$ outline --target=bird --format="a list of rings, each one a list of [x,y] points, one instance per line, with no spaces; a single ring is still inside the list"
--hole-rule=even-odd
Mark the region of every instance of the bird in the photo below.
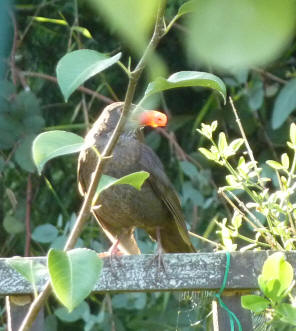
[[[166,115],[157,111],[137,111],[138,107],[132,106],[132,111],[112,153],[103,168],[103,174],[117,178],[139,171],[146,171],[150,174],[139,191],[128,184],[114,185],[101,192],[92,210],[93,214],[103,231],[112,243],[113,251],[128,255],[141,253],[134,237],[135,228],[144,229],[152,239],[156,241],[161,250],[166,253],[192,253],[196,251],[190,240],[179,199],[170,181],[165,173],[163,165],[159,158],[151,148],[144,143],[143,127],[148,126],[152,127],[165,126],[167,121]],[[106,106],[85,137],[85,141],[88,146],[93,145],[100,154],[109,140],[119,120],[123,108],[124,102],[116,102]],[[92,147],[80,152],[78,160],[78,188],[83,197],[86,193],[98,160],[98,154]]]

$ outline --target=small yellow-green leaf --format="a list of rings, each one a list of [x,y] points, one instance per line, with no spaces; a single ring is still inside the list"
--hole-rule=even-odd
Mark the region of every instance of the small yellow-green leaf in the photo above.
[[[61,25],[68,26],[68,24],[65,20],[57,19],[45,18],[47,17],[34,16],[36,17],[33,17],[34,20],[39,22],[48,23],[58,24]]]
[[[184,4],[180,6],[179,11],[178,9],[177,17],[180,17],[184,15],[193,11],[195,7],[195,0],[191,0],[184,3]]]
[[[291,142],[295,147],[296,145],[296,124],[294,123],[292,123],[290,127],[290,138]]]
[[[266,162],[270,167],[274,169],[279,170],[283,169],[283,165],[280,163],[276,161],[272,160],[267,160]]]
[[[220,132],[218,140],[218,148],[220,153],[225,154],[225,152],[228,146],[225,133],[224,132]]]
[[[33,160],[38,170],[39,174],[41,173],[46,162],[58,156],[74,153],[81,151],[84,147],[84,142],[83,138],[73,133],[64,131],[55,130],[39,134],[33,142],[32,149]]]
[[[81,303],[90,293],[99,277],[104,262],[98,257],[96,252],[88,249],[78,248],[67,252],[51,249],[48,254],[48,266],[50,277],[52,287],[56,296],[69,311],[71,311]]]
[[[204,156],[210,160],[212,160],[216,161],[217,159],[217,155],[213,154],[212,152],[205,148],[202,148],[202,147],[198,149]]]
[[[244,141],[242,138],[238,138],[234,140],[229,144],[229,149],[234,150],[232,151],[237,152],[242,145],[243,145]]]
[[[284,169],[288,170],[289,166],[289,158],[287,153],[285,153],[281,155],[281,161]]]
[[[78,32],[80,33],[87,38],[91,39],[93,38],[90,32],[87,28],[79,26],[73,26],[72,28],[73,30]]]

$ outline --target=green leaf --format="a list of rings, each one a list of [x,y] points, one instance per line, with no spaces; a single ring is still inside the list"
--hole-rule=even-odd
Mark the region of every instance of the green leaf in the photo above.
[[[48,256],[48,265],[51,282],[55,295],[70,312],[82,302],[90,293],[99,277],[104,262],[97,256],[96,252],[87,249],[79,248],[67,252],[50,249]]]
[[[294,123],[292,123],[290,127],[289,133],[291,142],[295,147],[296,145],[296,124]]]
[[[66,308],[62,307],[58,308],[54,311],[54,313],[60,320],[64,322],[71,323],[83,318],[85,315],[90,313],[89,304],[88,306],[87,302],[84,301],[76,307],[72,312],[69,312]]]
[[[68,101],[68,99],[73,92],[88,79],[108,68],[117,62],[121,58],[121,53],[119,53],[110,58],[103,54],[95,51],[86,49],[74,51],[63,56],[58,62],[56,70],[58,83],[60,87],[65,100]]]
[[[80,33],[84,36],[89,39],[92,39],[93,38],[90,32],[87,28],[79,26],[74,26],[73,25],[72,30],[74,30]]]
[[[225,154],[226,150],[228,146],[225,133],[224,132],[220,132],[219,134],[218,143],[218,147],[219,151],[221,154]]]
[[[290,304],[286,303],[281,303],[281,304],[277,306],[276,310],[277,314],[279,314],[282,321],[293,325],[296,326],[296,307],[294,307]]]
[[[243,308],[250,310],[256,313],[259,313],[264,311],[269,306],[270,302],[266,299],[260,296],[256,295],[245,295],[241,297],[241,304]]]
[[[272,127],[273,129],[277,129],[285,122],[288,117],[292,112],[292,111],[296,109],[296,79],[292,79],[281,89],[275,101],[273,110],[272,115]]]
[[[84,148],[84,142],[83,138],[73,133],[64,131],[55,130],[43,133],[37,136],[33,143],[32,149],[33,157],[34,162],[40,175],[46,162],[58,156],[79,152]]]
[[[54,241],[58,236],[58,231],[56,227],[51,224],[47,223],[49,224],[45,224],[37,226],[34,230],[32,234],[32,239],[37,242],[44,243],[50,243]]]
[[[25,228],[24,223],[25,222],[12,215],[9,214],[5,215],[3,222],[3,226],[7,233],[14,235],[17,234],[24,232]]]
[[[213,153],[207,149],[206,148],[202,148],[202,147],[198,149],[204,156],[210,160],[216,161],[220,158],[219,157],[218,155]]]
[[[55,24],[68,26],[68,24],[65,20],[57,19],[46,18],[46,17],[35,16],[34,18],[33,16],[33,20],[44,23],[51,23]]]
[[[180,17],[184,15],[193,11],[195,7],[195,0],[191,0],[184,3],[184,4],[180,6],[179,11],[178,9],[177,17]]]
[[[158,0],[138,1],[140,0],[89,0],[89,1],[100,16],[105,19],[106,25],[114,31],[131,46],[135,51],[143,51],[143,49],[146,45],[148,38],[148,36],[155,21],[158,7],[161,2]]]
[[[20,273],[25,279],[31,283],[34,289],[35,295],[37,291],[36,286],[36,285],[40,280],[44,278],[47,273],[47,268],[46,266],[42,264],[37,262],[33,262],[32,260],[27,260],[23,258],[13,258],[11,259],[7,259],[5,262],[11,267]]]
[[[192,71],[180,71],[172,75],[167,79],[160,77],[156,78],[153,82],[150,82],[145,92],[145,96],[147,97],[159,92],[175,88],[182,87],[207,87],[213,89],[217,91],[222,95],[224,102],[226,101],[226,88],[222,80],[218,77],[212,74],[204,72]]]
[[[279,252],[268,257],[264,263],[261,276],[262,276],[262,281],[279,280],[280,287],[278,290],[278,296],[282,295],[290,286],[293,280],[294,275],[292,267],[290,263],[286,261],[283,253]]]
[[[32,146],[33,141],[36,136],[37,135],[31,134],[29,135],[24,137],[24,138],[18,146],[15,152],[14,156],[16,161],[21,168],[29,172],[33,172],[35,171],[35,167],[33,161],[31,152]]]
[[[281,156],[281,161],[284,168],[284,169],[288,170],[289,166],[289,157],[287,153],[283,153]]]
[[[118,179],[115,178],[107,175],[102,175],[95,195],[93,200],[93,204],[95,203],[100,193],[110,187],[116,185],[125,184],[130,185],[137,189],[138,190],[140,190],[142,186],[145,181],[150,175],[148,172],[144,171],[139,171],[122,177]]]
[[[295,2],[290,0],[285,0],[281,1],[275,0],[262,1],[244,0],[200,0],[195,2],[196,6],[194,11],[190,18],[188,29],[190,32],[188,35],[188,47],[191,54],[195,58],[198,65],[202,62],[220,69],[228,70],[239,69],[244,69],[265,64],[273,60],[280,55],[294,35],[295,21]]]
[[[34,262],[31,260],[27,260],[23,258],[11,258],[13,259],[8,259],[6,260],[6,264],[7,264],[16,270],[27,280],[32,284],[36,284],[38,281],[42,279],[47,272],[47,267],[44,265],[38,262]]]
[[[242,138],[238,138],[234,140],[229,144],[229,149],[232,150],[234,151],[232,152],[237,152],[242,145],[243,145],[244,141]]]
[[[197,170],[196,166],[195,166],[190,162],[186,161],[182,161],[181,160],[180,165],[183,171],[187,176],[193,180],[197,180],[199,176],[198,170]]]
[[[274,169],[279,170],[283,169],[283,165],[280,163],[276,161],[272,160],[267,160],[266,162],[270,167]]]

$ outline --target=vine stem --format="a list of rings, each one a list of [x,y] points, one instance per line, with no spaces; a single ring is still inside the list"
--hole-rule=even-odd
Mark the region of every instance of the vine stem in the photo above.
[[[163,0],[159,5],[153,34],[149,43],[135,69],[131,72],[125,97],[124,104],[120,119],[97,164],[89,187],[78,216],[64,248],[64,251],[74,248],[76,242],[82,231],[83,227],[87,220],[90,212],[92,201],[102,174],[103,167],[110,156],[113,150],[127,120],[135,92],[138,81],[142,73],[148,58],[151,53],[156,47],[163,35],[163,21],[164,11],[166,7],[166,0]],[[44,304],[51,292],[51,286],[48,280],[43,290],[32,303],[27,314],[24,319],[18,331],[29,331],[39,311]]]

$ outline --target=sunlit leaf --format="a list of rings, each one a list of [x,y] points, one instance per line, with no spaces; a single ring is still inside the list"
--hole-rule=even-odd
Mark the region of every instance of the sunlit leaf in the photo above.
[[[184,15],[193,11],[195,7],[195,0],[191,0],[186,2],[182,5],[181,5],[178,11],[177,16],[180,17]]]
[[[226,98],[226,88],[222,80],[218,77],[212,74],[204,72],[190,71],[182,71],[172,74],[168,79],[162,78],[164,77],[159,77],[149,84],[145,92],[145,96],[147,97],[156,93],[167,90],[180,87],[207,87],[215,90],[219,92],[222,96],[225,102]]]
[[[111,66],[117,62],[121,58],[121,53],[119,53],[110,58],[103,54],[96,51],[91,50],[87,49],[80,50],[74,51],[63,56],[59,61],[56,70],[58,83],[65,99],[67,101],[71,94],[81,85],[87,80],[95,75]]]
[[[33,16],[33,20],[40,22],[49,23],[57,24],[62,25],[63,25],[67,26],[68,24],[65,20],[57,19],[46,18],[46,17],[35,16],[34,18]]]
[[[88,249],[78,248],[67,252],[50,249],[48,256],[48,265],[51,282],[54,292],[58,299],[66,306],[69,311],[71,311],[81,303],[90,293],[99,277],[104,262],[97,256],[96,252]]]
[[[266,299],[260,296],[256,295],[245,295],[241,297],[241,303],[243,308],[250,310],[256,313],[258,313],[264,311],[270,304],[270,302]]]
[[[93,201],[95,203],[100,193],[110,187],[116,185],[125,184],[130,185],[137,189],[138,190],[140,190],[143,184],[150,174],[148,172],[144,171],[139,171],[122,177],[118,179],[115,178],[107,175],[102,175],[95,195]]]
[[[263,281],[278,280],[280,288],[278,290],[278,295],[282,294],[285,291],[289,288],[293,280],[294,275],[292,266],[286,261],[283,253],[277,252],[267,258],[267,259],[264,263],[261,276]]]
[[[81,151],[84,147],[84,139],[76,134],[69,132],[56,130],[42,133],[35,138],[32,148],[33,160],[38,170],[39,174],[41,173],[46,162],[58,156],[74,153]]]
[[[76,31],[80,33],[87,38],[92,39],[92,36],[90,32],[87,28],[79,26],[74,26],[73,25],[72,30]]]

